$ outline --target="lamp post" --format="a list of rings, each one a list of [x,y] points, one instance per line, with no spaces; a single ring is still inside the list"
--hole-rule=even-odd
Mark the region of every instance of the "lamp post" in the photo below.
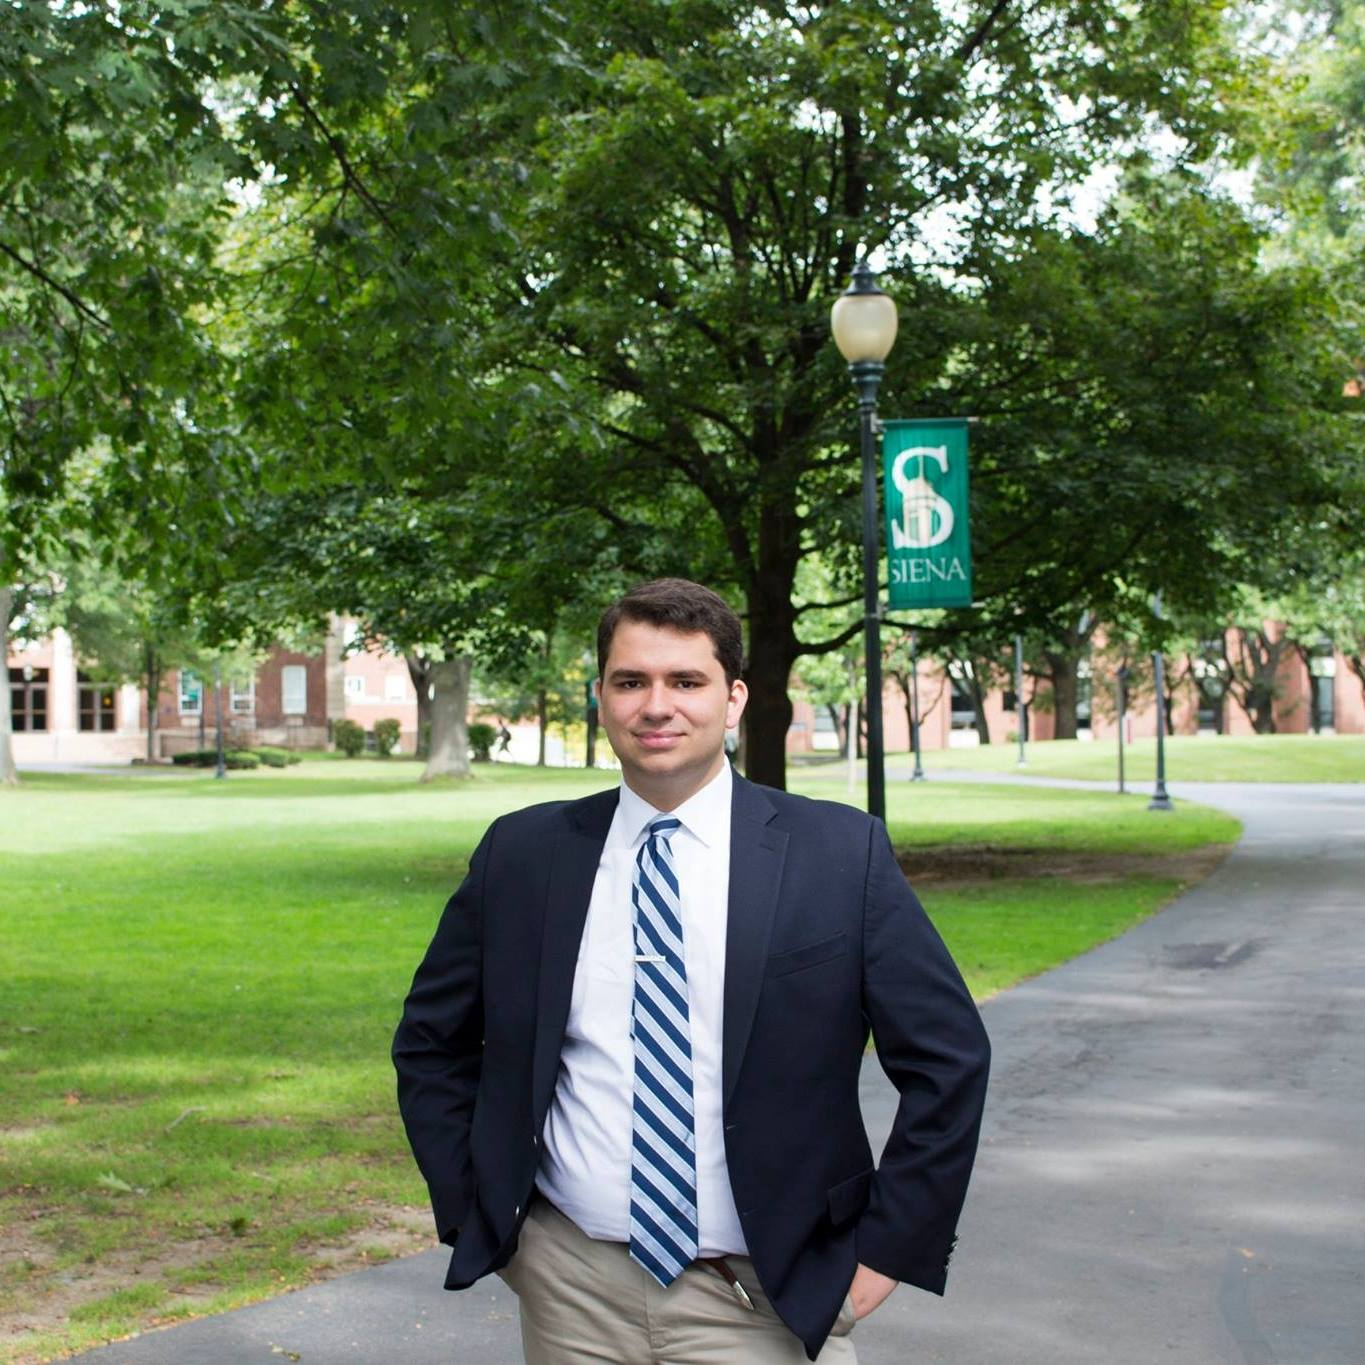
[[[1024,671],[1022,634],[1015,634],[1015,677],[1016,723],[1018,746],[1017,766],[1022,767],[1026,766],[1026,711],[1022,692]]]
[[[1166,788],[1164,743],[1167,725],[1167,713],[1164,685],[1164,663],[1161,649],[1156,649],[1152,654],[1155,689],[1156,715],[1156,779],[1153,797],[1148,806],[1148,811],[1169,811],[1174,808]],[[1162,614],[1161,595],[1158,591],[1153,600],[1154,616],[1160,621]]]
[[[847,364],[857,394],[860,419],[863,530],[864,626],[866,665],[867,762],[868,812],[878,818],[885,819],[885,788],[879,603],[879,541],[877,521],[876,435],[876,396],[885,368],[884,362],[896,338],[898,320],[895,302],[876,286],[874,273],[863,258],[855,267],[849,287],[835,302],[831,311],[831,328],[836,345]]]
[[[1126,721],[1125,713],[1126,707],[1126,689],[1129,673],[1127,666],[1122,664],[1117,670],[1115,680],[1118,751],[1118,794],[1125,794],[1125,742],[1124,729]]]

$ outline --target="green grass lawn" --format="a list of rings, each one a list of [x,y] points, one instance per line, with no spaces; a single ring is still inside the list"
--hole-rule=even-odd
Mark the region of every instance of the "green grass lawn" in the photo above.
[[[412,762],[356,760],[213,778],[204,772],[29,776],[19,791],[0,791],[0,1236],[0,1361],[40,1360],[151,1324],[242,1303],[416,1245],[426,1236],[425,1197],[395,1115],[387,1045],[413,969],[478,837],[493,815],[534,801],[575,796],[615,781],[613,774],[487,766],[469,783],[419,787]],[[1090,856],[1176,853],[1236,837],[1235,821],[1189,805],[1156,819],[1137,797],[936,783],[892,788],[891,830],[899,846],[956,857],[969,878],[977,849],[1071,850]],[[1171,897],[1181,881],[1159,859],[1091,883],[1043,877],[926,887],[923,897],[979,996],[990,993],[1118,933]],[[828,780],[802,775],[797,788],[837,797]]]
[[[1173,736],[1166,741],[1167,781],[1306,782],[1365,782],[1365,735],[1316,736],[1310,735],[1243,736]],[[1028,744],[1026,766],[1019,768],[1017,743],[997,743],[972,749],[926,750],[922,758],[927,769],[1009,773],[1115,782],[1117,778],[1117,741],[1107,739],[1097,742],[1053,741]],[[1155,775],[1155,739],[1143,739],[1127,747],[1125,765],[1128,782],[1152,783]],[[908,766],[906,758],[896,755],[890,764]]]

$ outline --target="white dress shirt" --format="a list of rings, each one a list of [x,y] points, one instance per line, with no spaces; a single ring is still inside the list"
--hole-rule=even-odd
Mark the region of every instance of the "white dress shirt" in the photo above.
[[[545,1127],[537,1184],[542,1193],[591,1238],[629,1242],[634,1063],[631,1023],[635,973],[631,890],[636,858],[650,822],[661,814],[624,784],[598,867],[581,944],[555,1093]],[[719,775],[670,814],[682,823],[669,839],[680,887],[692,1057],[700,1256],[747,1253],[729,1181],[722,1130],[722,1035],[733,779],[727,762]]]

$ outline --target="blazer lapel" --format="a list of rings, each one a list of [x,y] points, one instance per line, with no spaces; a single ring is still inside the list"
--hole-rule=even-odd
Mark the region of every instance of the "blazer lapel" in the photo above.
[[[577,801],[566,810],[567,822],[552,851],[539,966],[539,983],[532,1074],[532,1102],[537,1131],[553,1094],[571,999],[579,949],[600,858],[619,797],[616,789]]]
[[[748,1043],[761,987],[782,878],[789,834],[768,826],[778,813],[761,788],[734,775],[724,999],[722,1079],[724,1105],[728,1106]]]

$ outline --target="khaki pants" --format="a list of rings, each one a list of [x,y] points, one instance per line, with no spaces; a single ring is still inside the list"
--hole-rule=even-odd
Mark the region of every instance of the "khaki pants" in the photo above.
[[[592,1240],[547,1201],[537,1196],[523,1226],[517,1253],[500,1275],[519,1297],[524,1357],[528,1365],[579,1365],[588,1361],[610,1365],[807,1365],[804,1346],[781,1321],[760,1289],[749,1258],[734,1256],[725,1258],[755,1304],[752,1311],[743,1306],[728,1283],[710,1269],[693,1264],[666,1290],[631,1259],[625,1244]],[[848,1335],[854,1324],[851,1300],[846,1298],[832,1335],[818,1357],[822,1365],[856,1365],[856,1354]]]

